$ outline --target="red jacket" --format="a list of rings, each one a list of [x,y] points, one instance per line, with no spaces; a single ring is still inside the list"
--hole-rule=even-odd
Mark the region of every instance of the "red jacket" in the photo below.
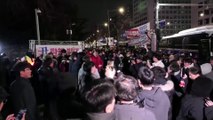
[[[91,61],[94,62],[95,65],[99,72],[103,66],[103,62],[100,56],[96,56],[92,55],[93,56],[90,56]]]

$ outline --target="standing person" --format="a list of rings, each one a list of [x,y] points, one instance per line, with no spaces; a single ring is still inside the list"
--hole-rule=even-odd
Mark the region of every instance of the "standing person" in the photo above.
[[[51,57],[47,56],[46,57],[44,60],[43,65],[39,68],[38,72],[39,76],[39,80],[41,84],[41,86],[40,84],[42,94],[44,99],[45,107],[45,117],[47,117],[52,120],[55,120],[59,117],[57,116],[56,103],[57,97],[59,92],[58,87],[58,83],[59,77],[57,71],[54,71],[54,61]]]
[[[116,91],[113,84],[112,83],[108,81],[100,80],[100,81],[94,84],[93,85],[86,93],[84,97],[84,104],[86,108],[87,112],[85,120],[117,120],[114,111],[115,99]]]
[[[0,87],[0,111],[1,112],[7,100],[7,98],[9,95],[4,88]],[[3,120],[3,118],[1,114],[0,112],[0,114],[0,120]]]
[[[189,76],[191,80],[193,80],[192,86],[191,89],[188,94],[186,94],[182,100],[181,105],[182,103],[181,107],[180,112],[177,118],[177,120],[183,120],[189,118],[193,120],[203,120],[204,118],[204,100],[205,98],[209,98],[213,89],[213,84],[211,80],[200,74],[200,69],[197,67],[192,67],[188,69],[189,73]]]
[[[96,68],[94,63],[90,61],[88,61],[83,65],[83,69],[85,73],[81,75],[78,81],[78,93],[79,91],[80,95],[84,95],[82,94],[84,93],[86,89],[90,88],[92,83],[98,79],[100,79],[100,75],[97,69],[98,68]]]
[[[35,95],[34,90],[29,80],[32,76],[31,66],[29,63],[25,62],[19,62],[15,67],[16,76],[17,76],[15,81],[12,83],[11,84],[10,88],[12,103],[13,103],[14,113],[16,114],[22,109],[27,109],[26,118],[28,120],[38,120],[37,112],[36,107],[36,99]]]
[[[152,58],[153,62],[152,65],[148,59],[147,64],[147,66],[150,68],[154,68],[152,67],[158,66],[164,68],[165,68],[164,62],[163,64],[161,57],[161,54],[157,53],[156,53],[154,54],[153,54]]]
[[[1,75],[0,81],[0,85],[5,88],[7,88],[9,84],[8,85],[9,77],[9,68],[10,64],[11,64],[9,59],[5,53],[1,53],[0,56],[0,77]]]
[[[103,62],[97,51],[93,51],[93,53],[90,58],[93,63],[94,61],[95,66],[98,70],[100,72],[103,67]]]
[[[134,100],[136,99],[137,95],[137,90],[136,92],[137,86],[137,80],[134,78],[130,76],[125,75],[122,77],[118,78],[118,81],[116,81],[115,86],[117,90],[117,97],[118,101],[116,105],[115,106],[115,110],[116,116],[118,119],[119,120],[156,120],[156,118],[153,112],[152,112],[139,103],[135,103]]]
[[[153,112],[156,116],[157,120],[168,120],[169,111],[170,105],[171,107],[169,99],[165,92],[162,91],[161,88],[157,87],[153,87],[154,79],[154,74],[149,68],[145,67],[141,67],[139,70],[138,76],[139,78],[138,83],[139,81],[139,86],[142,90],[139,91],[138,96],[139,100],[143,102],[144,106]]]
[[[1,112],[4,106],[6,104],[7,98],[9,95],[4,88],[0,87],[0,112]],[[11,114],[7,116],[6,120],[15,120],[15,118],[14,114]],[[25,120],[25,115],[24,113],[21,120]],[[3,119],[1,115],[1,113],[0,114],[0,120],[4,120]]]
[[[181,77],[185,79],[184,81],[188,82],[186,84],[185,82],[186,89],[185,87],[185,92],[188,93],[190,93],[188,92],[192,89],[191,88],[193,81],[190,79],[189,74],[189,69],[195,65],[192,60],[191,58],[187,58],[187,57],[183,59],[183,66],[181,70]]]
[[[58,67],[60,72],[68,72],[69,66],[68,59],[69,61],[69,56],[67,55],[67,51],[64,49],[62,49],[58,57],[57,56]]]
[[[108,59],[107,64],[105,68],[105,79],[108,80],[113,80],[115,76],[116,72],[115,66],[114,65],[114,61],[113,60],[109,60]]]

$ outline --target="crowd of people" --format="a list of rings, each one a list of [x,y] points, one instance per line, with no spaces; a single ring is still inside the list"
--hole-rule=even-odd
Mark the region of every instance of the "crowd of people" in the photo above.
[[[27,52],[25,57],[21,59],[17,58],[13,60],[8,59],[5,54],[1,54],[0,59],[0,111],[1,115],[0,119],[13,120],[17,119],[20,111],[26,110],[18,119],[25,120],[63,120],[68,119],[91,120],[213,120],[213,57],[211,57],[207,63],[201,63],[198,56],[190,53],[178,52],[180,53],[159,51],[154,52],[146,48],[129,49],[131,48],[114,48],[96,49],[92,48],[81,51],[75,51],[68,55],[64,49],[56,56],[50,53],[36,57],[31,52]],[[65,80],[64,73],[68,73],[69,81],[74,81],[72,87],[64,89],[60,89],[59,85],[63,78]]]

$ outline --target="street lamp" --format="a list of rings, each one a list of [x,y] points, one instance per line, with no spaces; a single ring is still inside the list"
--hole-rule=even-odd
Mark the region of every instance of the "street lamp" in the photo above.
[[[107,10],[107,18],[108,24],[105,23],[104,25],[107,26],[108,30],[108,34],[107,45],[108,47],[108,41],[109,41],[111,36],[110,33],[110,22],[111,20],[110,16],[110,12],[118,11],[115,9],[113,10]],[[119,13],[122,14],[126,11],[125,10],[123,7],[119,7],[118,10]]]
[[[203,11],[201,14],[200,12],[200,17],[203,17],[204,15]]]
[[[104,26],[107,27],[108,27],[108,23],[104,23]]]
[[[37,8],[35,10],[35,14],[36,26],[37,36],[38,44],[40,45],[41,44],[40,41],[40,34],[39,25],[39,21],[38,14],[41,13],[41,10]]]
[[[125,11],[126,10],[122,7],[121,7],[118,9],[119,13],[123,14]]]

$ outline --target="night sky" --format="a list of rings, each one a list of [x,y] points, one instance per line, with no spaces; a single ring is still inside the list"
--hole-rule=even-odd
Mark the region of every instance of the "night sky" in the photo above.
[[[40,29],[41,39],[45,39],[52,40],[52,38],[56,40],[60,39],[61,40],[65,40],[67,35],[66,34],[66,28],[69,24],[72,14],[69,14],[72,12],[78,15],[73,15],[86,20],[87,21],[78,28],[84,27],[83,33],[80,33],[76,36],[76,40],[81,39],[81,40],[86,39],[86,35],[82,35],[94,32],[94,26],[102,24],[107,21],[107,10],[112,10],[122,6],[126,6],[127,4],[131,4],[131,0],[1,0],[0,3],[0,42],[21,42],[28,43],[28,39],[36,39],[35,15],[34,10],[37,6],[44,12],[40,16]],[[70,18],[66,19],[68,15]],[[81,38],[78,36],[85,36]]]
[[[88,18],[89,22],[89,25],[97,24],[101,24],[105,22],[106,22],[107,18],[107,10],[117,9],[119,7],[127,5],[127,4],[132,1],[130,0],[76,0],[76,3],[79,5],[80,9],[80,14],[83,18],[84,17]]]

